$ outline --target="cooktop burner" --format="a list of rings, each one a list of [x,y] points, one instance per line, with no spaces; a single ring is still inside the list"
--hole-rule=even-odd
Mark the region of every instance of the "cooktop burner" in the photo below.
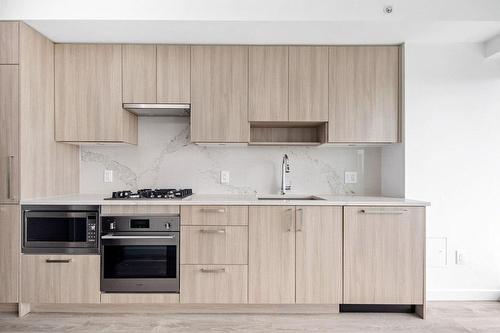
[[[124,191],[117,191],[112,193],[112,197],[108,198],[105,198],[105,200],[116,200],[139,199],[180,199],[185,198],[193,194],[192,189],[141,189],[134,193],[134,192],[128,190]]]

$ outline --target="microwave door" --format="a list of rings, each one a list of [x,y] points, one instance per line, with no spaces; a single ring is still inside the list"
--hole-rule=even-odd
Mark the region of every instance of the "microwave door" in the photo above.
[[[88,228],[87,220],[89,217],[87,213],[77,212],[26,212],[24,223],[24,243],[25,247],[40,248],[55,248],[78,247],[89,247],[93,246],[87,242]]]

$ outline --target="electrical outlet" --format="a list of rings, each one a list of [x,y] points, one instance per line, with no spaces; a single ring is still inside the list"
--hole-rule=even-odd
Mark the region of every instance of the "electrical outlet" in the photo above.
[[[465,252],[462,250],[456,250],[456,264],[459,265],[465,265]]]
[[[351,171],[346,171],[345,174],[345,183],[348,184],[356,184],[357,182],[357,172]]]
[[[228,184],[230,181],[230,175],[229,171],[221,171],[220,174],[220,180],[221,184]]]
[[[104,170],[104,182],[107,183],[113,182],[113,170]]]

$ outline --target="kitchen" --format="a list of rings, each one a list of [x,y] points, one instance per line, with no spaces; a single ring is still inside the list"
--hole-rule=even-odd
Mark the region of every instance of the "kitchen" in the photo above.
[[[435,208],[427,197],[409,196],[416,192],[414,163],[409,163],[420,151],[414,143],[426,134],[416,134],[409,121],[414,119],[415,90],[412,86],[414,44],[402,42],[303,42],[166,40],[154,35],[141,39],[122,34],[119,22],[107,26],[116,37],[106,41],[79,28],[90,23],[74,21],[0,20],[1,146],[1,207],[0,310],[21,317],[0,317],[8,325],[20,325],[20,331],[38,330],[34,317],[43,321],[66,312],[67,322],[102,313],[113,324],[123,315],[156,314],[155,320],[180,315],[188,323],[196,325],[199,318],[218,326],[216,314],[226,314],[240,324],[251,314],[265,323],[267,316],[299,320],[304,313],[313,316],[329,315],[330,325],[370,312],[400,324],[420,318],[419,325],[447,325],[439,317],[448,305],[428,305],[428,282],[427,269],[435,276],[440,259],[442,238],[428,232],[427,214]],[[72,38],[62,34],[70,24],[75,27]],[[450,241],[459,259],[465,252]],[[59,331],[69,329],[63,319]],[[385,5],[382,15],[393,15]]]

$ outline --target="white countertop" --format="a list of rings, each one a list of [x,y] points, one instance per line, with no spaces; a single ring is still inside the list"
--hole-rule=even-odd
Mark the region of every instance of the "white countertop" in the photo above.
[[[403,198],[397,198],[376,196],[372,197],[366,196],[354,196],[314,195],[326,200],[258,200],[257,195],[215,194],[194,194],[187,198],[180,200],[157,199],[151,200],[103,200],[107,196],[100,194],[72,194],[43,198],[22,200],[20,204],[31,205],[302,205],[324,205],[347,206],[430,206],[429,202],[415,200]],[[292,196],[299,196],[294,193]]]

